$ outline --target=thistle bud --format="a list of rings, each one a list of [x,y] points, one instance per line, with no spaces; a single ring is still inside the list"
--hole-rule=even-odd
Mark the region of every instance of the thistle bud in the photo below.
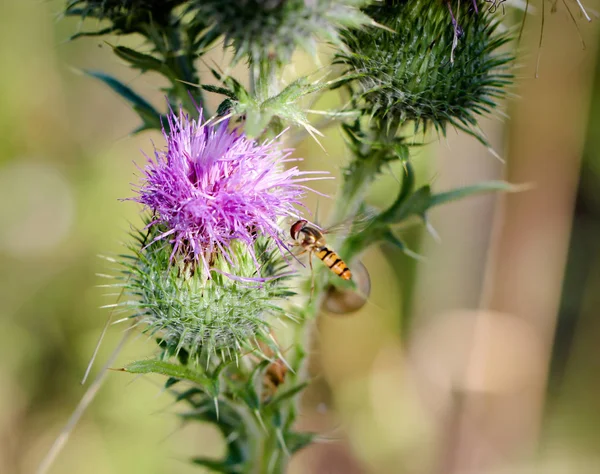
[[[205,272],[203,267],[194,267],[179,256],[172,258],[172,245],[164,241],[158,241],[142,247],[130,245],[130,258],[123,261],[125,293],[129,296],[127,305],[144,326],[144,332],[159,337],[172,354],[184,349],[193,358],[218,351],[237,350],[248,346],[247,342],[266,339],[273,321],[287,316],[281,300],[291,294],[286,284],[285,275],[280,272],[286,265],[277,251],[268,251],[268,240],[263,238],[256,241],[256,251],[262,251],[259,262],[264,264],[264,271],[258,274],[254,259],[244,246],[236,242],[231,243],[228,256],[217,252],[211,262],[210,272]],[[158,228],[152,228],[146,241],[161,232]],[[141,231],[138,240],[144,238]]]
[[[143,32],[148,27],[153,24],[166,25],[169,21],[173,9],[186,1],[184,0],[69,0],[64,12],[68,16],[79,16],[84,19],[89,18],[101,20],[107,20],[111,22],[110,32],[125,33]],[[100,30],[101,33],[106,33],[106,30]]]
[[[210,22],[215,33],[224,36],[226,44],[232,46],[235,52],[235,61],[247,55],[251,62],[268,62],[274,60],[280,64],[285,63],[297,47],[301,47],[310,53],[315,54],[318,40],[330,41],[335,44],[341,44],[339,33],[340,28],[357,27],[371,21],[358,7],[368,2],[363,0],[196,0],[197,13]]]
[[[506,86],[511,83],[512,76],[507,70],[512,56],[500,48],[511,39],[508,33],[499,31],[500,22],[485,8],[478,8],[470,1],[454,2],[435,0],[391,0],[381,4],[367,8],[366,12],[377,22],[387,28],[354,29],[347,32],[345,38],[349,52],[338,54],[338,62],[346,64],[351,72],[358,75],[355,97],[362,105],[366,114],[386,123],[401,124],[411,122],[425,130],[431,126],[444,133],[447,126],[453,126],[474,135],[483,141],[476,129],[478,115],[491,112],[498,99],[504,95]]]

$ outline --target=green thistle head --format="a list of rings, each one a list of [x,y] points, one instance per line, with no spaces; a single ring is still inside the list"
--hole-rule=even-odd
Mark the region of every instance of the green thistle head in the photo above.
[[[337,62],[347,65],[350,73],[358,75],[354,98],[366,114],[388,125],[400,125],[411,122],[425,130],[431,126],[444,133],[448,125],[465,131],[484,141],[477,130],[477,115],[490,113],[511,82],[512,76],[507,70],[513,56],[501,49],[510,39],[509,33],[499,31],[500,24],[487,9],[482,7],[476,12],[473,4],[468,1],[451,3],[439,0],[389,0],[383,5],[370,7],[365,10],[374,20],[390,29],[377,28],[355,29],[348,31],[345,36],[348,52],[338,54]]]
[[[69,0],[64,12],[68,16],[79,16],[84,19],[91,18],[110,21],[112,25],[105,29],[98,31],[97,34],[104,34],[112,32],[119,33],[131,33],[138,32],[143,33],[151,24],[166,25],[170,22],[171,14],[174,8],[186,1],[184,0]]]
[[[129,247],[129,255],[121,261],[122,271],[121,279],[127,296],[124,306],[133,311],[131,317],[139,319],[145,326],[144,332],[159,338],[172,355],[183,350],[195,360],[217,352],[223,353],[232,350],[239,353],[241,348],[258,348],[257,340],[267,342],[272,322],[278,318],[286,318],[287,314],[280,304],[282,299],[292,294],[286,286],[286,277],[282,275],[286,265],[277,248],[268,249],[269,239],[261,238],[256,241],[254,251],[259,260],[261,277],[257,279],[257,264],[244,245],[233,243],[230,247],[230,255],[215,253],[210,272],[206,272],[205,267],[178,254],[173,258],[173,246],[162,239],[147,245],[164,231],[153,226],[149,233],[139,232]]]
[[[198,14],[203,16],[208,22],[213,24],[213,30],[220,35],[224,36],[226,44],[234,47],[236,61],[246,55],[253,63],[275,61],[281,64],[288,60],[298,45],[314,55],[318,39],[340,45],[339,28],[358,27],[371,21],[359,8],[367,2],[366,0],[196,0]]]
[[[287,316],[280,299],[290,295],[281,273],[288,273],[286,259],[292,259],[281,223],[288,217],[296,217],[307,190],[306,183],[314,172],[305,172],[289,164],[291,151],[282,149],[278,141],[255,142],[237,129],[231,129],[225,121],[218,124],[204,121],[200,112],[196,119],[181,111],[171,111],[167,119],[168,129],[163,131],[167,148],[155,150],[155,156],[147,160],[134,200],[144,205],[151,216],[148,235],[139,237],[130,248],[132,256],[124,264],[126,271],[124,287],[133,300],[134,317],[146,323],[148,332],[159,335],[172,354],[182,349],[193,356],[233,349],[237,354],[240,348],[261,339],[266,342],[272,318]]]

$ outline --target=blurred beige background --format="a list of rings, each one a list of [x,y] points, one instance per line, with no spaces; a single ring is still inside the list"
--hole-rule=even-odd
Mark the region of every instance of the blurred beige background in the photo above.
[[[436,209],[430,216],[441,242],[419,229],[407,231],[407,240],[425,259],[419,263],[388,248],[370,250],[363,258],[371,274],[373,292],[367,305],[357,314],[345,317],[324,314],[319,323],[313,357],[315,384],[305,395],[301,426],[322,431],[324,444],[303,451],[291,464],[292,473],[600,473],[600,398],[597,308],[599,218],[598,190],[600,97],[600,79],[595,78],[598,21],[590,25],[580,19],[575,2],[566,2],[576,17],[587,47],[582,49],[578,33],[562,3],[553,15],[547,2],[544,40],[539,63],[539,79],[534,79],[538,50],[541,4],[537,1],[522,38],[515,98],[505,108],[511,120],[485,120],[482,124],[496,150],[507,160],[504,165],[472,139],[453,133],[414,156],[419,179],[441,190],[502,177],[517,183],[534,183],[534,190],[505,197],[481,196]],[[33,473],[85,390],[80,381],[108,313],[98,308],[117,298],[94,286],[103,283],[95,274],[112,271],[97,255],[118,253],[131,223],[138,222],[136,205],[118,200],[130,195],[136,166],[161,138],[157,133],[127,136],[137,123],[134,113],[103,85],[76,72],[81,68],[112,72],[160,105],[159,83],[150,77],[138,77],[117,61],[102,40],[64,41],[78,26],[77,20],[59,20],[62,1],[6,0],[0,4],[0,244],[0,473]],[[162,393],[161,380],[112,373],[57,460],[51,473],[202,473],[186,461],[193,455],[218,455],[222,447],[215,429],[178,424],[170,395]],[[327,155],[309,139],[297,148],[308,169],[328,169],[337,177],[347,157],[338,131],[329,130],[323,142]],[[396,191],[401,170],[396,166],[374,186],[369,202],[384,207]],[[142,336],[132,341],[118,359],[120,364],[151,354],[155,347]],[[111,328],[98,357],[104,361],[120,337],[121,327]],[[576,237],[569,254],[574,208]],[[577,189],[582,155],[585,179]],[[322,191],[334,193],[334,183],[323,183]],[[298,57],[298,69],[306,69],[305,58]],[[321,213],[331,205],[320,199]]]

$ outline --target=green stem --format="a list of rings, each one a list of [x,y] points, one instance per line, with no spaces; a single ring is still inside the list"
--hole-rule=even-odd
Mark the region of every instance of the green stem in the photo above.
[[[357,158],[350,165],[345,173],[340,195],[336,201],[333,213],[333,222],[341,222],[356,215],[363,202],[369,188],[378,173],[379,166],[377,156],[379,152],[374,152],[371,159]],[[314,332],[313,327],[325,297],[329,275],[318,271],[314,277],[314,291],[309,302],[300,318],[294,334],[294,343],[303,348],[311,347],[311,336]],[[298,354],[296,362],[298,369],[297,378],[299,382],[308,379],[308,359],[304,350]],[[294,403],[298,404],[298,397],[294,397]]]
[[[340,198],[337,199],[333,214],[333,224],[343,222],[347,219],[355,216],[364,200],[370,186],[375,178],[379,168],[377,156],[381,152],[375,152],[373,157],[374,159],[358,159],[347,168],[344,173],[344,182],[342,186]]]
[[[168,99],[171,106],[176,108],[175,99],[179,99],[188,113],[195,114],[197,106],[204,110],[204,116],[207,117],[211,115],[206,106],[201,88],[188,85],[192,84],[199,84],[199,77],[193,63],[194,57],[193,45],[189,44],[182,40],[180,24],[165,26],[161,32],[150,31],[146,36],[149,41],[153,43],[156,49],[163,57],[168,70],[164,75],[172,85]]]
[[[280,448],[276,433],[271,429],[266,437],[263,438],[263,446],[261,462],[257,471],[256,474],[284,474],[286,469],[288,455]]]
[[[401,127],[401,122],[397,119],[383,122],[376,128],[372,125],[367,134],[367,140],[382,144],[376,148],[367,142],[360,144],[355,141],[354,159],[344,171],[344,182],[342,186],[340,198],[336,201],[336,207],[333,214],[334,224],[344,221],[355,216],[363,202],[369,188],[375,179],[394,146],[398,131]],[[355,123],[355,131],[361,133],[360,121]]]
[[[195,87],[191,89],[189,84],[199,84],[199,77],[192,61],[192,55],[188,49],[188,45],[183,45],[181,39],[179,28],[173,28],[169,35],[170,51],[165,53],[169,55],[175,54],[170,57],[168,62],[176,77],[174,80],[170,78],[174,89],[182,102],[189,113],[195,113],[197,107],[205,108],[201,87]],[[205,111],[205,116],[210,116],[209,112]]]

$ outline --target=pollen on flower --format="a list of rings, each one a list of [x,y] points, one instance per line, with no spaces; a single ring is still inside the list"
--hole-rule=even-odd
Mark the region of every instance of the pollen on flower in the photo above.
[[[286,163],[293,161],[290,150],[283,150],[277,140],[266,141],[261,144],[248,138],[239,130],[231,130],[226,122],[216,125],[203,122],[202,112],[195,121],[181,111],[168,115],[168,128],[162,130],[167,144],[166,150],[155,150],[155,157],[149,160],[143,172],[143,177],[134,200],[146,206],[153,215],[151,225],[157,225],[164,229],[154,240],[167,239],[172,243],[172,256],[183,253],[186,258],[203,264],[204,269],[208,272],[216,254],[222,254],[229,262],[235,257],[230,247],[233,241],[244,245],[258,267],[254,244],[259,237],[269,237],[283,252],[286,247],[280,225],[282,218],[296,216],[307,187],[303,184],[313,172],[301,172],[297,166],[285,167]]]

